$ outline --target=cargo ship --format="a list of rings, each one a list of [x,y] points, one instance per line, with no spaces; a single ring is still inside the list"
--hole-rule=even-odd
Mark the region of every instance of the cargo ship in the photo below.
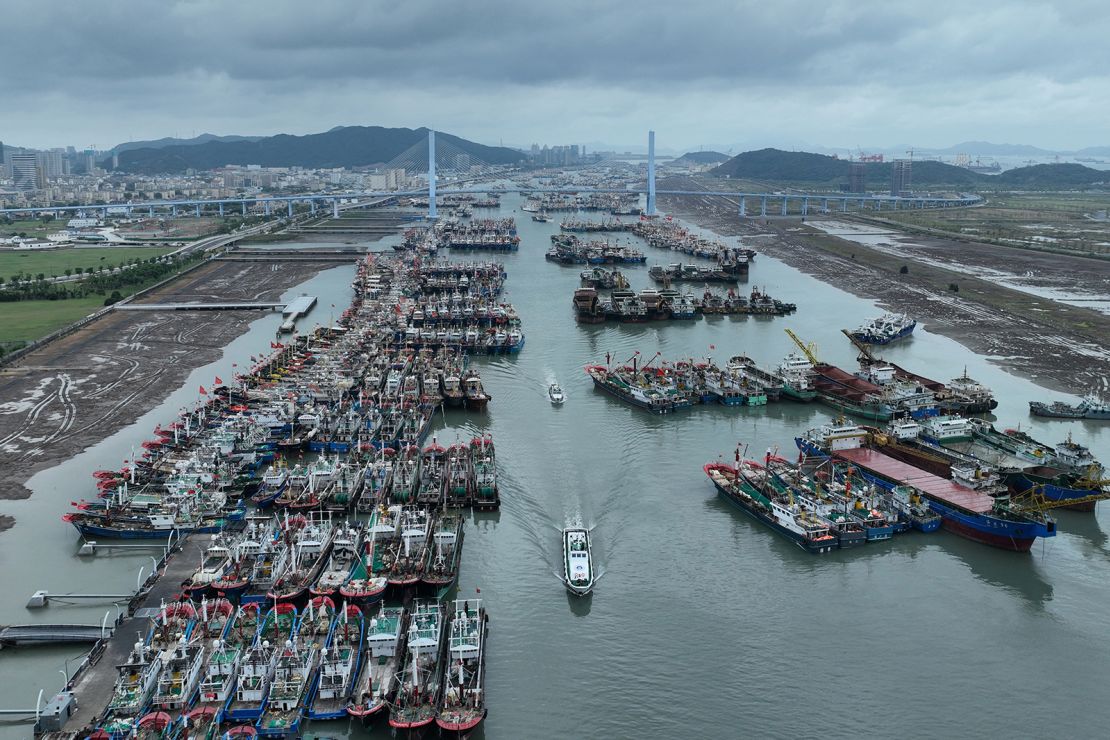
[[[853,464],[864,478],[887,490],[900,486],[910,486],[920,492],[934,511],[941,516],[943,528],[968,539],[1011,551],[1028,552],[1038,537],[1050,537],[1056,534],[1055,520],[1034,512],[1024,512],[1010,506],[1005,498],[996,499],[896,459],[868,445],[868,430],[856,425],[836,424],[812,429],[794,441],[806,456],[828,456]]]

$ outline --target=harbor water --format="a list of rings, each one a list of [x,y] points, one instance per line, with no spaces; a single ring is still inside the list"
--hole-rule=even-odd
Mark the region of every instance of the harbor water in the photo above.
[[[745,445],[753,458],[770,449],[794,457],[793,437],[831,417],[827,407],[780,402],[757,408],[702,406],[667,416],[651,416],[594,390],[584,365],[660,354],[668,360],[747,354],[768,366],[795,348],[784,327],[817,344],[820,359],[854,369],[854,350],[840,332],[878,314],[877,307],[767,257],[757,256],[744,290],[756,286],[799,307],[790,317],[713,317],[687,322],[587,326],[576,324],[570,301],[582,267],[551,264],[543,256],[560,221],[534,223],[516,195],[505,195],[501,213],[515,216],[522,239],[518,253],[451,255],[450,259],[498,259],[508,270],[505,298],[517,307],[528,341],[520,355],[475,359],[492,400],[485,415],[449,412],[439,417],[434,433],[444,445],[489,431],[497,446],[503,504],[500,512],[471,515],[466,524],[459,594],[482,597],[490,615],[487,688],[489,715],[478,735],[488,738],[579,737],[783,737],[879,734],[908,736],[1090,736],[1103,734],[1110,712],[1102,701],[1110,676],[1110,613],[1110,515],[1102,505],[1095,515],[1058,511],[1059,534],[1024,554],[1000,551],[944,533],[911,533],[853,550],[813,557],[718,499],[701,466]],[[123,593],[133,590],[141,567],[150,572],[152,551],[126,551],[79,558],[77,534],[59,519],[72,500],[92,496],[92,470],[117,466],[156,426],[196,399],[197,387],[268,349],[280,318],[262,317],[212,365],[198,370],[169,399],[133,425],[63,465],[33,477],[31,499],[0,502],[0,513],[15,516],[16,526],[0,535],[6,599],[0,605],[0,623],[99,622],[111,606],[56,603],[41,611],[23,608],[33,590]],[[944,382],[964,372],[991,387],[1000,401],[995,423],[1055,444],[1068,433],[1110,463],[1110,424],[1039,420],[1028,416],[1027,401],[1053,395],[930,331],[926,322],[908,340],[880,352],[904,367]],[[0,657],[0,708],[32,707],[39,689],[55,692],[78,650],[5,650]],[[594,528],[595,559],[602,576],[592,597],[567,596],[560,581],[560,528],[576,521]],[[321,297],[306,322],[327,323],[331,304],[347,305],[352,266],[328,270],[290,292]],[[685,257],[642,245],[649,264],[620,267],[636,290],[651,286],[646,267]],[[358,738],[367,732],[357,724],[331,722],[309,726],[309,735]],[[552,407],[545,391],[557,379],[568,396],[564,406]],[[30,725],[0,725],[0,738],[30,737]],[[388,737],[380,723],[372,735]]]

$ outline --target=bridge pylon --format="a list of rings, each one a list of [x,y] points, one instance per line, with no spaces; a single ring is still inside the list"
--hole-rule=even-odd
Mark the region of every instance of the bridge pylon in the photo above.
[[[436,175],[435,152],[435,134],[434,130],[429,130],[428,135],[428,195],[429,199],[428,212],[429,221],[437,219],[436,200]]]

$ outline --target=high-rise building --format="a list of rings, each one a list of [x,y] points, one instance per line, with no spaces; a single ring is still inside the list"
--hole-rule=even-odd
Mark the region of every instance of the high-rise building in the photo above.
[[[35,154],[31,154],[12,155],[11,162],[13,182],[16,189],[24,191],[31,191],[45,188],[45,183],[42,171]]]
[[[90,149],[86,149],[81,155],[80,159],[85,173],[92,174],[96,169],[96,159],[95,152]]]
[[[60,178],[64,173],[64,150],[60,149],[53,149],[36,153],[36,157],[44,178],[49,179]]]
[[[865,165],[861,162],[850,163],[848,192],[855,193],[862,193],[866,191],[865,176]]]
[[[911,190],[911,171],[912,161],[904,159],[897,159],[892,162],[891,181],[891,187],[890,194],[893,196],[899,196]]]

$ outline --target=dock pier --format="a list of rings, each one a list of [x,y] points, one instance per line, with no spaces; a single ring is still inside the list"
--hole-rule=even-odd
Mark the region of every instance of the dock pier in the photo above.
[[[98,714],[104,710],[111,696],[117,676],[116,665],[124,663],[136,639],[146,635],[160,611],[162,604],[176,600],[181,593],[181,584],[192,574],[212,539],[212,535],[192,535],[174,543],[173,549],[162,558],[157,568],[141,585],[139,592],[132,596],[112,633],[99,639],[63,688],[43,709],[36,727],[36,734],[65,731],[67,738],[86,730],[91,731]]]

